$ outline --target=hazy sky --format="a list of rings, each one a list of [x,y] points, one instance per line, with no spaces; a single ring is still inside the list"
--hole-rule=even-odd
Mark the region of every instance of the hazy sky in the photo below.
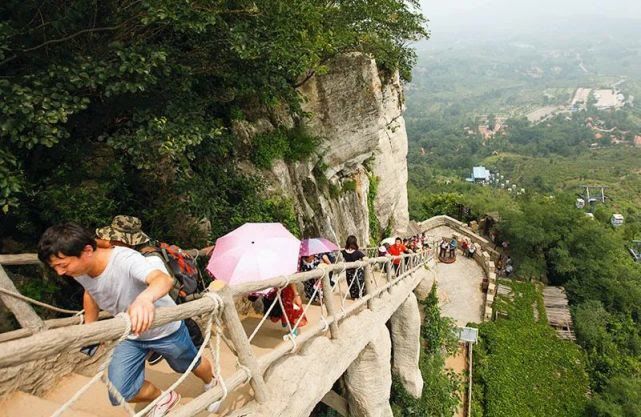
[[[437,40],[445,34],[468,33],[495,33],[508,34],[512,32],[537,30],[545,32],[549,21],[563,21],[570,31],[575,27],[582,30],[590,29],[586,22],[590,21],[589,25],[598,24],[598,19],[587,19],[591,18],[628,19],[641,19],[641,0],[421,0],[424,15],[429,19],[433,40]],[[617,24],[610,21],[606,24]]]
[[[609,17],[636,18],[641,18],[641,1],[635,0],[422,0],[423,9],[426,14],[436,19],[477,12],[485,13],[488,8],[498,13],[499,16],[522,15],[529,14],[557,16],[569,16],[580,14],[604,15]]]

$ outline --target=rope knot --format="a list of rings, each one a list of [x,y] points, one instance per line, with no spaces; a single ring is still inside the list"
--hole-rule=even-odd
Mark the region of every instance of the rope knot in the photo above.
[[[116,318],[121,318],[125,323],[125,329],[118,341],[119,342],[125,339],[131,332],[132,326],[131,319],[128,313],[126,312],[121,312],[116,315]]]
[[[215,315],[219,315],[221,311],[221,307],[223,306],[223,302],[222,298],[218,293],[209,291],[204,293],[204,296],[206,296],[210,298],[214,303],[214,308],[213,310]]]

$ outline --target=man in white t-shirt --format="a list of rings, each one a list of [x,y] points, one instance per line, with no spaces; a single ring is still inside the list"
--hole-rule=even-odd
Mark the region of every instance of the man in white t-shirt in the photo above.
[[[155,385],[144,379],[145,359],[149,351],[159,352],[176,372],[184,373],[198,353],[182,320],[151,328],[156,308],[176,305],[168,294],[173,285],[172,278],[148,262],[140,253],[126,247],[98,248],[92,234],[74,223],[54,225],[45,231],[38,245],[38,259],[50,266],[60,275],[71,276],[85,288],[83,303],[85,308],[85,323],[97,321],[100,308],[114,315],[127,311],[131,320],[131,335],[116,347],[108,371],[110,381],[127,402],[151,402],[162,393]],[[200,358],[192,372],[205,383],[205,390],[215,386],[211,364],[206,358]],[[162,416],[179,403],[181,396],[172,390],[159,402],[150,415],[154,417]],[[112,404],[117,405],[119,400],[110,395]]]

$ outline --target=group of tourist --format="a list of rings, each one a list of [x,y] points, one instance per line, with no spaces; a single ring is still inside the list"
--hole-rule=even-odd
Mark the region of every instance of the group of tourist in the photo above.
[[[465,257],[471,258],[473,257],[477,249],[476,244],[472,242],[469,238],[462,238],[459,240],[455,234],[449,239],[443,236],[439,245],[439,259],[444,262],[453,262],[456,258],[457,248],[458,250],[459,246]]]
[[[177,251],[186,257],[178,259],[182,266],[188,258],[187,252],[196,257],[199,253],[209,255],[213,246],[201,250],[183,251],[179,248],[155,242],[143,232],[140,220],[136,217],[119,215],[115,217],[110,225],[96,229],[94,235],[75,223],[60,224],[46,229],[38,245],[38,257],[58,274],[72,277],[84,287],[83,303],[85,324],[97,321],[100,310],[105,310],[115,316],[126,311],[131,321],[131,334],[115,348],[108,370],[110,382],[120,395],[109,394],[112,404],[117,405],[123,400],[130,402],[151,402],[162,394],[160,389],[145,379],[145,360],[152,364],[164,358],[174,371],[184,373],[195,360],[192,372],[203,381],[203,390],[212,389],[217,383],[211,363],[206,357],[196,358],[198,348],[203,339],[199,327],[191,320],[179,321],[152,328],[156,308],[173,306],[184,300],[183,286],[176,291],[176,272],[169,266],[167,252]],[[263,305],[271,320],[287,327],[296,335],[299,328],[307,324],[302,298],[296,285],[292,283],[281,289],[273,289],[263,296]],[[379,248],[379,255],[395,257],[430,250],[426,236],[421,234],[404,239],[396,237],[393,244],[383,243]],[[348,268],[345,273],[350,299],[359,299],[366,294],[364,268]],[[299,272],[310,271],[333,264],[338,260],[335,253],[328,252],[299,257]],[[339,253],[344,262],[359,262],[367,255],[360,250],[356,236],[350,235]],[[320,303],[324,296],[320,277],[304,281],[303,292],[308,301]],[[171,391],[160,400],[150,415],[154,417],[162,416],[174,407],[181,399],[178,393]],[[401,272],[402,258],[398,258],[391,261],[396,276]],[[214,402],[208,410],[214,412],[220,404]],[[329,272],[330,283],[334,286],[333,273]],[[281,300],[276,302],[279,291]]]

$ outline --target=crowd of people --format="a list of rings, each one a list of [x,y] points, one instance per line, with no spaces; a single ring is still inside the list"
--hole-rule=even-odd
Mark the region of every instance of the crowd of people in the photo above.
[[[451,238],[443,237],[442,238],[439,244],[439,259],[443,262],[451,262],[455,261],[458,247],[460,248],[464,256],[468,258],[473,258],[477,250],[477,245],[468,238],[459,238],[453,234]]]
[[[97,322],[100,309],[115,315],[127,313],[131,322],[131,334],[115,348],[108,370],[109,380],[120,396],[109,394],[112,404],[117,405],[122,401],[133,402],[151,402],[161,395],[161,390],[145,378],[145,361],[154,364],[164,359],[175,372],[184,373],[195,360],[192,372],[203,381],[203,390],[212,389],[217,383],[210,360],[205,357],[197,358],[198,347],[204,342],[201,330],[193,320],[178,321],[152,328],[156,308],[172,306],[187,300],[189,295],[205,288],[195,260],[199,255],[210,256],[213,246],[197,250],[183,250],[175,246],[154,241],[142,231],[141,221],[137,217],[121,215],[115,217],[110,225],[96,229],[94,234],[73,223],[58,224],[46,230],[38,243],[38,257],[45,264],[50,266],[58,275],[72,277],[84,288],[83,301],[85,323]],[[307,322],[304,312],[302,297],[296,284],[292,283],[283,288],[272,290],[263,295],[263,306],[273,322],[279,322],[295,335]],[[356,236],[350,235],[340,251],[300,256],[298,271],[303,272],[325,267],[338,261],[353,262],[362,260],[367,255],[360,248]],[[430,250],[426,235],[422,234],[403,239],[397,236],[392,245],[389,239],[378,247],[378,255],[394,257]],[[366,295],[364,268],[347,268],[345,274],[349,295],[354,300]],[[177,405],[181,398],[175,391],[171,391],[160,400],[150,414],[154,417],[161,417]],[[308,279],[303,284],[303,294],[307,301],[321,303],[324,296],[320,279]],[[403,260],[395,257],[391,262],[395,275],[400,274]],[[219,402],[209,406],[209,411],[216,412]],[[330,285],[334,286],[333,273],[329,272]],[[83,352],[94,355],[95,347]],[[279,292],[280,302],[276,301]]]

